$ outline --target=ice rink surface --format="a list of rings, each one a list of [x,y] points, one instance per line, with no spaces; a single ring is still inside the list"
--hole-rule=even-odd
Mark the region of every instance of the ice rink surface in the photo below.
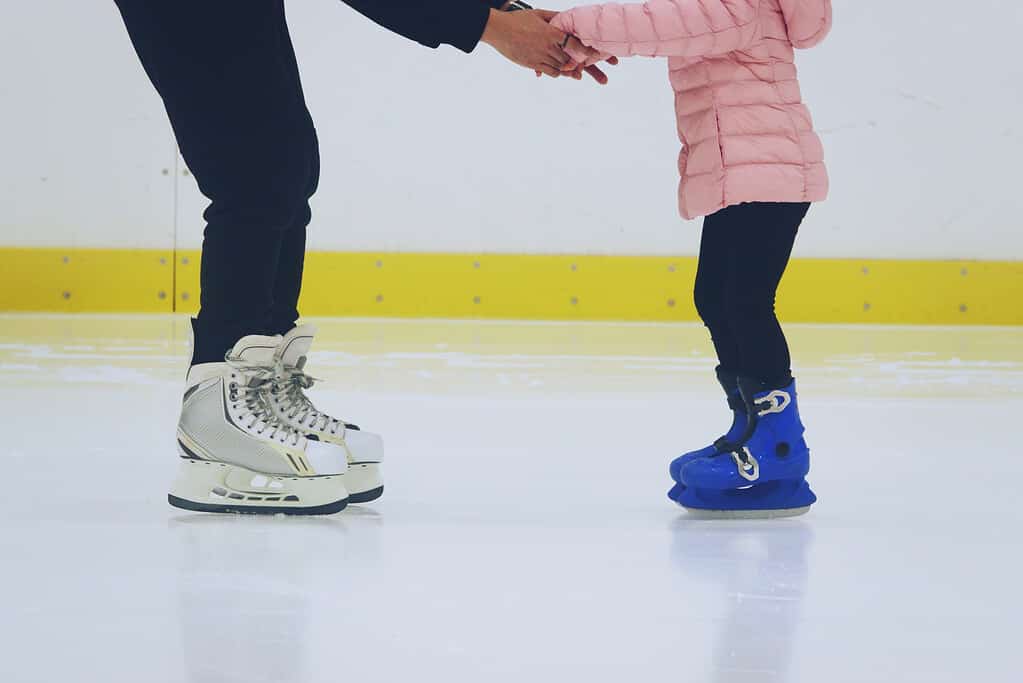
[[[0,682],[55,682],[500,682],[509,681],[948,682],[1020,680],[1023,542],[1022,480],[1023,328],[789,327],[819,502],[805,517],[787,521],[694,522],[666,499],[668,460],[721,434],[727,423],[704,330],[696,325],[540,324],[416,321],[323,321],[307,370],[326,381],[310,393],[322,407],[386,437],[386,494],[380,501],[325,518],[258,518],[187,513],[167,506],[165,495],[176,466],[174,434],[187,349],[184,317],[0,316],[3,495],[0,499]]]

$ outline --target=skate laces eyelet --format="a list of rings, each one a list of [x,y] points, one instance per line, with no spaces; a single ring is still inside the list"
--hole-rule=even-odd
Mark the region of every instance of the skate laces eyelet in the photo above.
[[[231,386],[234,390],[230,396],[232,406],[236,411],[242,403],[243,415],[252,416],[245,428],[261,436],[269,430],[269,434],[264,438],[285,443],[291,438],[297,446],[300,436],[298,430],[278,418],[270,404],[272,394],[275,389],[275,378],[279,377],[283,371],[280,361],[276,360],[271,364],[254,364],[243,359],[228,354],[225,359],[232,369],[231,374],[232,381],[243,377],[244,382],[231,381]]]
[[[781,413],[788,407],[791,402],[791,396],[787,392],[780,390],[774,390],[754,404],[757,409],[757,416],[762,417],[771,414]]]
[[[748,481],[753,482],[759,480],[759,463],[756,457],[745,446],[740,449],[733,450],[729,453],[736,464],[739,476]]]

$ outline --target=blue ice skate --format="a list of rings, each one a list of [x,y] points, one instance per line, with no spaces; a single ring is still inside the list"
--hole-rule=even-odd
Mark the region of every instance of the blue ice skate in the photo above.
[[[736,440],[742,435],[747,426],[746,407],[738,390],[738,381],[735,375],[724,370],[719,366],[716,370],[717,377],[727,398],[728,405],[733,414],[733,422],[727,433],[715,443],[703,448],[685,453],[672,461],[669,466],[669,473],[674,483],[667,496],[676,503],[685,487],[681,482],[681,471],[684,466],[693,460],[710,456],[719,452],[718,444]]]
[[[804,514],[816,500],[805,478],[809,470],[809,450],[803,437],[804,427],[800,419],[797,405],[795,382],[781,390],[765,390],[760,382],[749,378],[739,378],[739,386],[750,417],[745,432],[735,441],[718,444],[721,452],[707,457],[690,460],[682,469],[680,477],[683,488],[676,501],[697,516],[718,518],[785,517]]]

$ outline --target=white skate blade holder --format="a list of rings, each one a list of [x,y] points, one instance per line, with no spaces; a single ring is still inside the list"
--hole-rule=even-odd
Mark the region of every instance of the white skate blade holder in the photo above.
[[[745,510],[718,510],[704,509],[681,506],[688,513],[689,518],[700,520],[738,520],[761,519],[780,519],[800,516],[807,513],[811,506],[781,509]]]
[[[254,472],[243,467],[221,462],[182,458],[177,478],[172,486],[168,499],[173,506],[193,511],[214,512],[231,512],[261,514],[332,514],[341,510],[347,505],[349,496],[341,475],[331,475],[304,477],[291,477]]]

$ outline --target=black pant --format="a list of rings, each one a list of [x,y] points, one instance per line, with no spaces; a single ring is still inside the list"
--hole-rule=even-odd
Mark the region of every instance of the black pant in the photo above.
[[[788,263],[798,229],[809,209],[809,204],[785,203],[750,203],[728,207],[706,218],[704,222],[694,296],[698,312],[710,331],[722,370],[730,374],[752,377],[774,388],[786,387],[791,380],[791,359],[787,343],[775,313],[776,290]]]
[[[319,173],[318,140],[307,108],[285,17],[283,0],[246,0],[242,3],[204,0],[116,0],[143,67],[162,98],[182,155],[210,204],[206,211],[201,272],[201,310],[195,322],[194,363],[219,361],[240,337],[249,334],[279,334],[291,329],[298,317],[297,304],[301,285],[307,226],[310,220],[309,199],[317,188]]]

